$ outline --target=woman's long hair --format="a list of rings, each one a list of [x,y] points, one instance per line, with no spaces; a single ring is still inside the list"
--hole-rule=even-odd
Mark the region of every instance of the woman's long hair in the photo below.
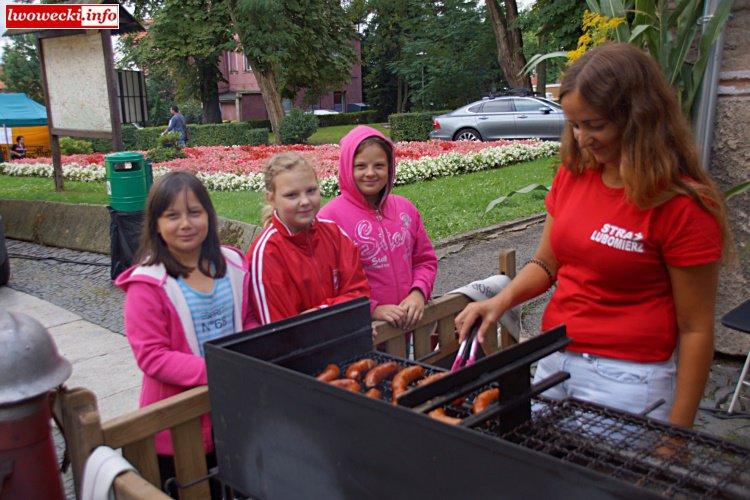
[[[175,278],[180,276],[187,277],[193,269],[183,265],[172,255],[158,231],[158,219],[172,204],[177,197],[184,194],[187,190],[192,191],[208,215],[208,230],[207,235],[201,246],[198,268],[205,275],[220,278],[226,274],[226,263],[222,254],[218,232],[218,219],[207,190],[196,176],[186,171],[175,171],[167,174],[157,180],[150,190],[146,204],[145,222],[141,236],[140,246],[136,255],[136,262],[145,265],[163,264],[168,274]]]
[[[722,230],[724,247],[729,248],[731,238],[726,217],[724,199],[705,169],[701,167],[697,150],[692,134],[671,87],[667,83],[656,61],[644,52],[630,44],[613,43],[600,46],[585,53],[566,70],[561,81],[560,101],[569,93],[577,90],[583,99],[602,115],[617,125],[621,133],[620,173],[628,200],[643,209],[655,207],[679,194],[688,195],[715,217]],[[592,156],[580,148],[574,137],[571,125],[567,122],[562,135],[561,157],[566,168],[579,175],[587,168],[598,168]]]

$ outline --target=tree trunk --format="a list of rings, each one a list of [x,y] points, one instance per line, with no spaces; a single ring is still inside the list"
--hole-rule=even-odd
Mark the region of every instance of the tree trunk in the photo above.
[[[546,60],[539,63],[536,68],[537,76],[537,81],[536,92],[543,97],[546,95],[546,80],[547,76],[546,71]],[[541,54],[545,52],[546,36],[545,32],[538,35],[538,41]]]
[[[281,95],[276,85],[276,79],[275,74],[271,71],[262,71],[256,70],[255,75],[257,79],[275,138],[275,143],[280,145],[281,141],[279,130],[279,126],[284,114]],[[252,66],[256,68],[252,61],[250,61]]]
[[[526,63],[522,50],[522,43],[520,30],[514,24],[518,17],[516,0],[505,0],[507,16],[495,0],[487,0],[486,4],[496,41],[498,62],[510,87],[531,89],[530,77],[521,73],[522,69]]]
[[[404,77],[399,76],[397,79],[397,113],[403,113],[407,112],[408,94],[409,92],[408,83]]]
[[[213,62],[207,61],[198,62],[200,70],[200,97],[202,104],[202,123],[221,123],[222,121],[218,89],[218,68]]]
[[[284,114],[281,95],[277,86],[275,73],[271,68],[267,68],[256,60],[247,55],[250,52],[241,48],[248,45],[243,42],[243,33],[238,33],[240,40],[240,47],[248,58],[248,61],[254,70],[254,74],[258,83],[274,136],[274,142],[281,145],[281,137],[279,131],[279,126]],[[235,27],[239,26],[238,19],[238,6],[236,0],[229,0],[229,12],[232,22]]]

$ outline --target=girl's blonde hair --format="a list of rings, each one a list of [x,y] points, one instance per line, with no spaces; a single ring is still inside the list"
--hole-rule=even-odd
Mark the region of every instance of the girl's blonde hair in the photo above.
[[[268,161],[263,171],[264,179],[264,186],[267,193],[274,193],[276,176],[284,172],[290,172],[300,168],[308,168],[315,176],[315,171],[311,164],[300,154],[292,152],[285,152],[273,155]],[[263,207],[261,215],[261,225],[264,227],[269,224],[274,212],[274,208],[266,202]]]
[[[625,43],[611,43],[588,51],[567,69],[562,78],[559,97],[561,101],[569,92],[578,91],[583,99],[604,116],[618,126],[621,132],[620,172],[628,200],[641,208],[653,208],[679,194],[688,195],[715,217],[722,231],[724,248],[731,253],[731,234],[728,227],[723,197],[705,169],[701,167],[697,150],[688,124],[681,110],[673,90],[667,83],[656,61],[640,49]],[[574,137],[571,125],[566,122],[561,141],[561,157],[566,168],[578,174],[589,168],[597,168],[592,156],[580,148]]]

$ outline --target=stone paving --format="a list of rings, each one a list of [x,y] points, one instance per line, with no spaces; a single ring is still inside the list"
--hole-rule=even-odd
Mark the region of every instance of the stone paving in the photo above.
[[[7,246],[12,266],[11,287],[50,302],[79,315],[84,319],[113,331],[124,334],[122,307],[124,293],[117,287],[113,285],[110,279],[110,258],[106,255],[38,245],[31,243],[12,240],[7,240]]]
[[[18,241],[8,241],[8,250],[11,256],[12,275],[9,287],[50,302],[72,314],[112,332],[123,335],[122,314],[123,293],[111,283],[109,275],[109,256],[49,247]],[[469,241],[442,246],[439,250],[440,268],[433,295],[438,296],[471,281],[497,273],[497,258],[501,248],[516,248],[518,268],[530,258],[538,241],[541,225],[537,224],[519,231],[509,231]],[[697,429],[750,447],[750,396],[750,390],[740,400],[740,414],[727,419],[725,409],[737,381],[743,359],[720,357],[715,360],[696,423]],[[549,298],[549,293],[523,306],[522,335],[526,337],[538,334],[541,314]],[[123,388],[133,400],[122,407],[135,405],[138,393],[129,386]],[[111,350],[128,353],[117,346],[125,340],[111,337]],[[92,383],[102,371],[93,366],[87,380]],[[68,476],[65,487],[70,495],[72,484]],[[60,453],[62,444],[58,434],[56,441]],[[115,408],[115,413],[106,416],[104,420],[119,414]]]

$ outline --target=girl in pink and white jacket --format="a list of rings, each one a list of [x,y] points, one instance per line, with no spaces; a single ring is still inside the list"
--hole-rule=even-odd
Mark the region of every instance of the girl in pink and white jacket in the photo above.
[[[406,198],[391,193],[395,180],[395,153],[393,144],[377,130],[366,126],[357,126],[340,141],[339,185],[342,194],[332,200],[321,209],[319,218],[334,220],[352,239],[359,249],[361,262],[371,288],[371,311],[373,320],[383,320],[405,330],[411,330],[422,317],[426,301],[430,298],[437,271],[437,259],[417,208]]]
[[[207,383],[206,366],[203,354],[203,342],[259,325],[248,305],[249,273],[239,250],[219,244],[216,214],[206,189],[194,175],[186,172],[172,172],[159,179],[152,188],[147,201],[146,216],[141,242],[135,265],[118,277],[115,283],[126,292],[124,307],[125,331],[139,367],[144,372],[139,406],[146,406],[184,391]],[[156,449],[162,467],[163,458],[170,462],[173,449],[169,433],[165,431],[156,435]],[[209,416],[205,414],[201,419],[204,450],[209,454],[213,449]]]

